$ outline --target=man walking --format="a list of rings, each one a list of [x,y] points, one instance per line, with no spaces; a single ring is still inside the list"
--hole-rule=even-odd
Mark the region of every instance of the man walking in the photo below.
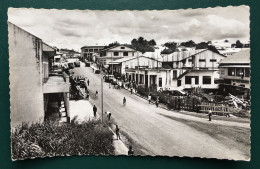
[[[210,109],[208,115],[209,117],[209,121],[211,121],[212,111]]]
[[[118,127],[118,125],[116,125],[116,132],[117,140],[120,139],[121,140],[119,132],[120,130]]]
[[[87,83],[89,87],[89,83],[90,83],[88,78]]]
[[[96,118],[97,107],[94,105],[93,109],[94,117]]]
[[[150,105],[151,99],[151,94],[148,95],[148,101]]]
[[[105,112],[107,115],[108,120],[110,121],[111,117],[111,112],[107,111],[109,112]]]
[[[156,106],[158,109],[159,103],[159,97],[157,97],[156,102]]]
[[[124,96],[123,101],[123,106],[126,106],[126,98]]]

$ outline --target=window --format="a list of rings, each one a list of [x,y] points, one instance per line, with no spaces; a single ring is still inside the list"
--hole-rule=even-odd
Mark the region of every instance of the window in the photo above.
[[[214,59],[210,59],[210,62],[216,62],[218,60]]]
[[[235,68],[228,68],[228,76],[235,76]]]
[[[134,56],[134,52],[132,52],[132,56]]]
[[[188,59],[189,62],[192,62],[194,60],[192,59]]]
[[[173,71],[173,79],[177,79],[177,71],[175,71],[177,70]]]
[[[119,52],[114,52],[114,56],[119,56]]]
[[[225,70],[223,69],[218,70],[220,71],[220,75],[225,75]]]
[[[245,68],[245,77],[250,77],[250,69],[249,68]]]
[[[89,49],[89,52],[93,52],[93,49]]]
[[[211,84],[211,77],[209,76],[203,76],[203,84]]]
[[[121,47],[121,49],[125,49],[125,47]]]
[[[123,56],[128,56],[128,52],[123,52]]]
[[[89,52],[89,50],[87,49],[83,50],[86,52]]]
[[[197,76],[185,76],[185,84],[192,84],[192,79],[195,79],[195,84],[198,84],[199,82],[199,77]]]
[[[199,59],[199,62],[206,62],[206,59]]]
[[[97,53],[98,53],[98,49],[94,49],[94,52]]]
[[[236,68],[236,76],[241,77],[244,75],[244,69],[242,68]]]
[[[159,87],[162,87],[162,78],[159,78]]]

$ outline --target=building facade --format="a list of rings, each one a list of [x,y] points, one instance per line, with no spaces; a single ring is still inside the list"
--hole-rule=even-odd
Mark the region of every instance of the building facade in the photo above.
[[[219,54],[207,49],[201,49],[199,50],[193,50],[187,51],[175,52],[169,55],[164,55],[162,59],[162,63],[164,66],[168,66],[172,68],[172,73],[171,71],[172,77],[171,82],[169,86],[170,89],[179,89],[181,90],[186,89],[190,89],[194,87],[198,87],[206,89],[218,89],[218,84],[214,80],[219,78],[219,74],[218,67],[220,61],[226,57],[220,54]]]
[[[63,104],[66,118],[69,117],[69,77],[65,74],[52,74],[51,59],[54,59],[55,49],[46,44],[39,38],[9,22],[8,23],[8,28],[9,36],[8,40],[9,44],[10,88],[11,120],[11,126],[13,127],[24,122],[41,122],[45,119],[55,114],[54,112],[59,111],[56,109],[52,109],[53,105],[58,105]],[[56,108],[62,108],[61,107],[54,107]]]
[[[220,85],[220,90],[225,94],[232,93],[230,94],[244,96],[248,98],[249,98],[250,92],[250,49],[242,49],[241,51],[237,53],[227,57],[228,58],[221,60],[219,66],[220,74],[220,78],[223,79]]]
[[[104,46],[100,46],[96,45],[97,46],[85,46],[81,47],[81,57],[87,60],[94,62],[96,61],[96,56],[99,55],[99,52],[104,49]]]
[[[135,57],[143,55],[141,54],[143,53],[132,48],[122,45],[118,45],[116,46],[115,46],[101,50],[100,49],[100,54],[97,58],[98,62],[103,65],[108,65],[109,62],[114,61],[118,59],[119,59],[127,57]]]

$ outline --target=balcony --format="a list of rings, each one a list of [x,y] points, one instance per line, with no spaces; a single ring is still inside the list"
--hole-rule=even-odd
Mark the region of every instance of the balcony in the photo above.
[[[44,80],[45,82],[43,84],[43,93],[60,93],[69,92],[70,83],[69,82],[69,76],[65,73],[60,74],[62,75],[54,74],[49,76],[49,78]]]

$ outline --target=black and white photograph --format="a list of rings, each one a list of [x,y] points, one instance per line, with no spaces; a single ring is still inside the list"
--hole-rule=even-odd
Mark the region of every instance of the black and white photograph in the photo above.
[[[250,161],[251,157],[251,135],[250,120],[251,114],[250,87],[250,11],[248,5],[193,9],[163,10],[71,10],[21,8],[8,8],[9,77],[10,85],[11,152],[12,160],[19,160],[59,156],[88,155],[103,155],[190,157]]]

